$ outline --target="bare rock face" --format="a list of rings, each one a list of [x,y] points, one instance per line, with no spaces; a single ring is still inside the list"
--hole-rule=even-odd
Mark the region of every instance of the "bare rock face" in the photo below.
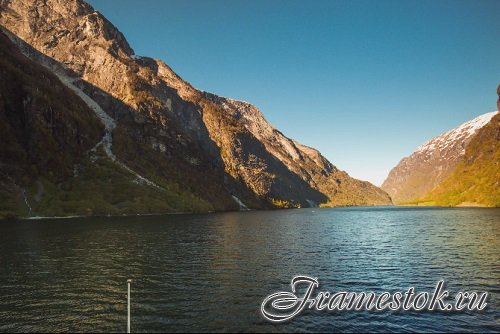
[[[197,90],[181,78],[167,65],[159,60],[136,56],[122,34],[98,12],[81,0],[29,0],[19,1],[1,0],[0,5],[0,25],[9,33],[25,42],[48,58],[33,57],[39,62],[48,63],[54,71],[63,71],[117,123],[113,131],[113,153],[131,168],[151,177],[168,180],[210,202],[215,210],[237,209],[241,202],[251,208],[312,206],[323,203],[333,205],[359,205],[390,204],[391,200],[385,192],[369,183],[356,180],[336,168],[316,150],[302,145],[288,138],[269,124],[259,110],[253,105]]]
[[[115,28],[100,14],[84,2],[80,1],[50,0],[52,1],[3,1],[2,6],[1,20],[3,25],[38,50],[59,61],[73,70],[84,79],[91,82],[98,79],[101,88],[119,96],[125,95],[128,82],[104,75],[112,73],[128,79],[126,74],[128,67],[125,62],[119,60],[128,58],[133,52],[122,34]],[[98,72],[103,69],[104,65],[108,68],[106,73]]]
[[[497,110],[499,110],[500,112],[500,84],[497,88],[497,93],[498,97],[497,104]]]
[[[410,202],[419,198],[430,191],[449,176],[463,157],[469,144],[479,130],[490,122],[490,120],[499,112],[491,112],[482,115],[432,139],[422,145],[411,155],[402,159],[398,165],[391,170],[387,178],[382,185],[382,188],[389,193],[395,203],[401,203]]]

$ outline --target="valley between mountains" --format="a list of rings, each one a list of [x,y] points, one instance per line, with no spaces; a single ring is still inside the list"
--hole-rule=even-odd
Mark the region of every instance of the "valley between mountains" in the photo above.
[[[393,168],[381,187],[353,178],[326,159],[319,151],[289,138],[269,123],[259,109],[252,104],[198,90],[179,76],[162,60],[136,55],[123,34],[102,15],[82,0],[2,0],[0,6],[0,129],[3,138],[0,147],[0,217],[32,217],[49,216],[151,214],[332,206],[388,205],[396,204],[460,206],[500,206],[500,124],[498,111],[484,114],[427,142]]]

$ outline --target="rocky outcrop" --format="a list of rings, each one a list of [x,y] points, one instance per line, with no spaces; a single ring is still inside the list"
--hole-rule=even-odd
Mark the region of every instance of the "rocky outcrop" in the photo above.
[[[195,89],[162,61],[135,55],[125,38],[109,21],[81,0],[0,1],[0,23],[22,49],[32,47],[39,52],[27,52],[31,59],[65,76],[71,83],[97,104],[117,124],[112,130],[113,155],[127,167],[148,179],[175,185],[210,203],[213,210],[239,209],[243,205],[250,208],[295,207],[324,204],[335,205],[367,205],[392,203],[387,194],[371,184],[353,179],[335,167],[317,151],[302,145],[288,138],[269,124],[259,110],[251,104],[222,97]]]
[[[482,115],[432,139],[422,145],[411,155],[402,159],[398,165],[391,170],[387,178],[382,185],[382,188],[390,194],[395,203],[406,203],[414,201],[426,194],[446,179],[463,159],[469,144],[481,129],[489,123],[498,112],[491,112]]]

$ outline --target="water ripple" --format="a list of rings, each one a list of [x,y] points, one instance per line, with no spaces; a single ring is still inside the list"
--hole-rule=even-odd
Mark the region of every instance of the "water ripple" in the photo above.
[[[71,331],[123,332],[126,327],[126,279],[132,278],[132,330],[139,332],[215,331],[300,332],[334,331],[351,332],[431,332],[452,331],[498,332],[500,323],[498,312],[500,297],[500,215],[499,209],[367,208],[339,208],[335,209],[311,209],[158,217],[82,218],[56,220],[1,222],[0,227],[0,331],[66,332]],[[279,325],[267,323],[259,313],[260,304],[267,294],[280,290],[289,290],[290,279],[299,273],[319,278],[322,291],[403,291],[412,285],[423,291],[432,291],[438,279],[444,279],[450,291],[468,290],[489,292],[489,306],[485,311],[472,313],[390,312],[307,312],[290,322]]]

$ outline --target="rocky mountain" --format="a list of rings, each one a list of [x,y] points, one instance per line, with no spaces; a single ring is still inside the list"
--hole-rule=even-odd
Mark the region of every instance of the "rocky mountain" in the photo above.
[[[36,214],[47,214],[71,202],[61,214],[88,212],[95,214],[134,212],[207,211],[253,208],[294,207],[320,205],[361,205],[388,204],[392,202],[385,192],[369,183],[356,180],[334,166],[317,151],[289,139],[269,124],[259,110],[251,104],[222,97],[195,89],[160,60],[135,55],[124,36],[103,16],[81,0],[31,0],[19,1],[1,0],[0,5],[0,27],[27,60],[52,73],[73,97],[64,99],[68,105],[83,103],[103,124],[89,127],[103,131],[94,154],[66,158],[77,166],[85,166],[89,178],[75,185],[75,175],[81,178],[83,173],[57,178],[34,175],[21,183],[10,170],[4,171],[4,183],[16,183],[20,189],[26,189],[27,199],[44,198],[34,210]],[[95,190],[102,194],[96,204],[92,188],[85,194],[77,193],[82,186],[94,182],[89,170],[103,168],[108,176],[105,184],[95,184]],[[118,182],[123,187],[132,183],[135,207],[126,197],[116,201]],[[16,166],[16,159],[3,161],[2,165]],[[74,199],[78,196],[84,199],[82,204]],[[78,129],[86,134],[87,125]],[[94,170],[94,174],[102,174],[103,170]],[[44,154],[41,147],[36,154]],[[11,93],[2,90],[2,95]]]
[[[44,215],[49,216],[132,213],[142,212],[205,211],[212,208],[209,203],[190,193],[164,181],[160,186],[140,175],[115,158],[111,150],[109,131],[115,124],[98,106],[67,80],[28,58],[20,50],[4,33],[0,33],[0,129],[2,133],[2,144],[0,148],[0,217]],[[35,56],[35,51],[25,47],[23,51],[29,51]]]
[[[382,185],[382,188],[390,194],[395,203],[407,203],[416,201],[428,193],[448,178],[451,174],[456,172],[458,165],[462,162],[467,159],[468,154],[475,154],[478,148],[476,144],[469,146],[475,141],[480,140],[483,128],[496,127],[494,120],[498,119],[498,111],[487,113],[482,115],[432,139],[422,145],[412,154],[408,157],[403,158],[396,167],[391,170],[387,178]]]
[[[485,126],[480,129],[467,146],[465,154],[457,166],[449,176],[435,188],[427,194],[418,199],[418,204],[431,205],[458,206],[477,206],[500,207],[500,114],[497,112]],[[497,104],[499,110],[500,108],[500,85],[497,91],[499,98]]]
[[[51,176],[58,181],[72,176],[75,163],[81,160],[87,151],[91,150],[102,137],[104,128],[92,110],[69,89],[64,86],[53,73],[23,56],[16,46],[4,34],[0,33],[0,130],[2,137],[0,148],[0,207],[0,215],[14,215],[17,210],[28,216],[31,210],[26,197],[26,190],[19,185],[33,184],[40,178]],[[73,101],[69,105],[64,101]]]

